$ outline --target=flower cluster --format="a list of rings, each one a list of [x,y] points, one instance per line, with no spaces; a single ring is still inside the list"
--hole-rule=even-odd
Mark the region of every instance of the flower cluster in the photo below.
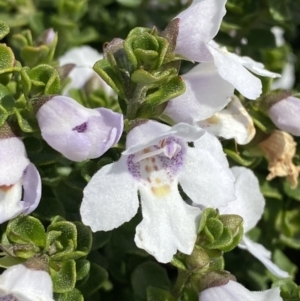
[[[272,260],[272,253],[261,244],[251,239],[251,233],[263,215],[266,205],[257,177],[250,168],[258,164],[263,151],[269,162],[267,181],[279,176],[287,178],[293,188],[297,188],[300,169],[293,160],[296,155],[296,143],[291,135],[300,136],[299,108],[300,100],[288,93],[273,92],[266,96],[261,77],[272,79],[281,76],[265,69],[263,64],[229,50],[213,40],[217,35],[226,12],[226,0],[194,0],[189,7],[177,15],[163,31],[140,27],[133,29],[124,40],[117,38],[106,44],[103,55],[87,46],[72,49],[58,59],[60,67],[55,68],[51,65],[57,42],[57,34],[51,29],[45,32],[32,44],[32,37],[15,37],[27,45],[20,50],[25,67],[16,60],[11,49],[4,44],[0,46],[13,63],[0,74],[0,113],[5,112],[0,130],[0,223],[5,228],[0,245],[3,252],[0,267],[8,268],[0,276],[0,300],[83,300],[83,294],[87,296],[95,292],[105,283],[105,290],[110,290],[107,272],[101,267],[90,263],[88,253],[107,243],[107,236],[97,246],[97,237],[108,231],[117,235],[129,224],[134,228],[134,254],[150,254],[160,263],[172,263],[178,270],[178,279],[172,292],[159,289],[165,300],[189,300],[189,294],[200,301],[207,301],[219,299],[238,301],[282,300],[279,287],[259,292],[251,292],[234,280],[234,276],[224,270],[224,254],[237,246],[249,252],[263,264],[273,277],[284,278],[291,276],[282,263]],[[184,59],[196,65],[180,77],[180,63]],[[155,300],[151,294],[152,283],[147,289],[147,300]],[[104,252],[114,256],[111,244]],[[0,34],[8,29],[0,21]],[[34,53],[41,54],[27,63],[28,58]],[[31,260],[37,260],[41,266],[31,266]],[[107,264],[122,265],[126,259]],[[112,272],[112,277],[127,278]],[[97,261],[102,262],[102,257],[94,254]],[[282,186],[292,195],[290,187]],[[101,278],[97,284],[92,278]]]

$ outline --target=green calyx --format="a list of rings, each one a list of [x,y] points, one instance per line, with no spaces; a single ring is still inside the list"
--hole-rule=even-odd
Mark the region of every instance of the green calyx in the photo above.
[[[232,214],[233,215],[220,215],[216,209],[208,208],[203,211],[201,219],[199,224],[198,233],[197,245],[204,247],[211,250],[217,250],[225,252],[229,251],[236,247],[242,238],[243,234],[243,220],[240,216]]]
[[[167,101],[180,95],[185,92],[185,86],[183,81],[178,75],[180,64],[179,58],[175,56],[174,52],[178,30],[178,22],[171,22],[164,32],[159,34],[155,28],[152,29],[139,27],[132,30],[125,40],[115,39],[106,46],[104,58],[94,64],[94,69],[102,78],[106,83],[112,87],[119,97],[120,106],[128,119],[143,118],[147,119],[159,116],[163,111]]]

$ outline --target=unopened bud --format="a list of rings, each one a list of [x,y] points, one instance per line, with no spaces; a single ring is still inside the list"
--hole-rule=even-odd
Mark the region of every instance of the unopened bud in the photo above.
[[[208,255],[204,250],[204,249],[196,245],[191,255],[187,257],[186,262],[187,265],[190,270],[199,270],[209,266],[210,260],[209,256]]]

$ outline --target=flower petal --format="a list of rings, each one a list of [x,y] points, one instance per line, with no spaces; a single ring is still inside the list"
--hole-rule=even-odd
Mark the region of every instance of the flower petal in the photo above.
[[[202,120],[211,117],[214,113],[218,112],[226,106],[231,99],[234,91],[234,87],[220,76],[217,69],[213,63],[201,63],[195,67],[186,74],[182,76],[186,85],[186,90],[184,94],[170,101],[165,109],[164,114],[172,118],[176,122],[186,122],[192,124],[196,121]]]
[[[254,136],[256,131],[251,117],[236,96],[232,96],[232,101],[228,104],[227,108],[215,114],[211,117],[205,120],[197,122],[198,125],[213,134],[224,138],[229,139],[234,138],[238,144],[246,144],[250,142]]]
[[[251,170],[244,167],[234,167],[230,169],[234,175],[236,179],[235,183],[236,195],[236,200],[230,203],[224,208],[219,208],[220,214],[238,214],[243,218],[244,222],[244,229],[245,233],[252,229],[257,223],[260,219],[262,215],[264,208],[265,204],[265,200],[260,190],[259,183],[257,178]]]
[[[35,166],[31,163],[30,163],[24,172],[23,178],[23,182],[24,196],[22,201],[23,205],[23,213],[25,214],[29,214],[36,209],[40,201],[41,197],[41,179],[38,171]]]
[[[234,180],[231,171],[221,163],[210,153],[207,150],[196,147],[194,148],[189,148],[187,152],[186,161],[179,176],[179,182],[185,192],[193,202],[204,206],[217,208],[220,206],[224,206],[235,199],[234,188]]]
[[[184,56],[191,60],[198,61],[196,62],[212,61],[212,57],[209,52],[206,46],[206,43],[213,39],[217,33],[220,27],[222,19],[226,12],[225,7],[226,0],[194,0],[190,7],[179,14],[176,18],[180,18],[179,27],[179,32],[175,52]]]
[[[282,301],[282,298],[280,296],[280,290],[278,287],[263,291],[254,292],[250,291],[240,284],[234,281],[230,280],[227,284],[219,286],[212,287],[205,290],[200,293],[199,301],[214,301],[218,300],[235,301],[265,301],[269,300],[276,301]]]
[[[255,257],[263,264],[264,264],[267,269],[276,276],[280,278],[285,278],[289,277],[289,273],[280,269],[276,264],[271,261],[271,252],[264,247],[264,246],[253,241],[248,238],[245,235],[239,245],[240,248],[245,249],[248,251]]]
[[[249,57],[245,56],[241,57],[233,53],[231,54],[236,57],[237,61],[240,61],[242,65],[252,72],[258,75],[267,77],[274,78],[281,77],[281,75],[277,73],[272,72],[265,69],[263,64],[255,61]]]
[[[149,146],[154,145],[159,141],[169,136],[175,136],[180,138],[186,141],[193,141],[199,139],[205,132],[200,128],[183,123],[176,124],[174,127],[170,127],[151,120],[137,126],[131,130],[127,136],[126,145],[126,150],[122,153],[125,155],[133,154]]]
[[[120,139],[123,132],[123,115],[115,112],[109,109],[103,108],[99,108],[97,109],[101,116],[102,120],[102,132],[107,134],[106,135],[102,141],[105,145],[104,152],[117,143]],[[108,137],[107,133],[111,133]]]
[[[122,156],[119,161],[102,167],[91,179],[90,181],[84,189],[83,193],[84,195],[80,210],[83,224],[89,225],[94,232],[104,230],[102,231],[107,231],[117,227],[130,220],[136,213],[139,205],[137,193],[137,183],[128,171],[126,156]]]
[[[299,116],[300,112],[300,99],[292,96],[286,98],[279,101],[270,107],[268,111],[268,114],[271,119],[278,128],[284,131],[292,134],[296,136],[300,136],[300,120]]]
[[[8,186],[14,184],[20,180],[26,167],[29,163],[29,160],[27,158],[25,148],[23,143],[21,139],[14,137],[6,138],[0,139],[0,186],[4,185]]]
[[[0,186],[0,224],[13,218],[17,216],[22,213],[23,207],[20,201],[22,196],[22,182],[20,179],[20,181],[10,186]]]
[[[192,252],[196,238],[196,222],[200,214],[200,210],[186,204],[182,199],[178,191],[177,183],[173,182],[171,186],[171,191],[166,195],[158,196],[153,193],[150,188],[142,185],[139,189],[141,196],[143,220],[137,227],[136,230],[135,241],[137,246],[145,250],[156,258],[159,262],[166,263],[171,261],[173,256],[178,250],[186,254],[190,254]]]
[[[31,270],[27,268],[21,264],[10,267],[0,275],[0,298],[11,294],[18,300],[45,301],[54,301],[53,296],[52,285],[52,281],[49,274],[47,272],[38,270]]]
[[[89,46],[82,46],[80,47],[72,48],[59,58],[59,62],[61,66],[67,64],[76,64],[76,67],[70,72],[69,77],[71,78],[71,82],[64,91],[64,95],[68,95],[71,89],[78,89],[82,88],[87,81],[93,76],[97,78],[99,83],[103,88],[104,91],[109,95],[113,95],[115,94],[111,88],[103,81],[101,77],[97,75],[93,69],[93,65],[99,60],[103,58],[103,54],[100,53],[96,50]]]
[[[204,132],[206,133],[199,139],[193,142],[196,149],[202,149],[206,151],[212,155],[225,169],[229,169],[229,164],[225,154],[224,154],[222,145],[218,139],[208,132]]]
[[[219,46],[214,43],[210,43],[208,46],[211,53],[213,55],[215,64],[221,77],[226,80],[234,86],[241,94],[250,99],[255,99],[259,97],[262,92],[262,85],[260,79],[250,73],[241,63],[237,55],[230,53],[224,48],[221,49]]]

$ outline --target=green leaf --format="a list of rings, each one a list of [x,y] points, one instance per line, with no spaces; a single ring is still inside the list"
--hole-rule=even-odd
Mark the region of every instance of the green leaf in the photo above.
[[[55,249],[55,251],[51,257],[51,259],[57,261],[66,260],[72,258],[73,260],[74,254],[72,253],[76,250],[77,246],[77,229],[74,223],[67,221],[57,221],[59,222],[54,222],[47,228],[47,232],[53,231],[61,233],[59,237],[57,237],[55,241],[53,243],[53,247],[50,248]]]
[[[15,101],[12,95],[8,89],[4,85],[0,84],[0,102],[1,106],[5,112],[11,113],[14,111]]]
[[[88,274],[90,270],[91,264],[89,260],[83,259],[84,260],[80,260],[76,261],[76,281],[81,280],[88,275]]]
[[[272,287],[280,287],[281,295],[282,299],[286,301],[299,301],[300,299],[300,287],[294,282],[290,279],[288,278],[284,278],[286,279],[282,279],[278,280],[272,284]]]
[[[147,301],[175,301],[177,300],[169,291],[165,290],[150,286],[150,287],[147,288],[146,297],[147,295]]]
[[[165,79],[167,79],[170,74],[170,71],[168,70],[161,72],[150,73],[145,70],[141,69],[137,69],[139,70],[134,71],[132,75],[131,76],[131,80],[136,83],[147,84],[149,84],[158,83]]]
[[[65,293],[57,294],[59,293],[54,294],[54,297],[56,301],[84,301],[84,299],[81,293],[81,292],[76,289],[73,289],[72,291]]]
[[[37,47],[29,46],[24,46],[21,51],[21,57],[24,61],[27,66],[32,67],[33,67],[41,63],[45,62],[45,61],[48,55],[49,57],[50,51],[49,47],[45,45],[42,45]]]
[[[213,218],[218,216],[218,212],[215,209],[211,208],[205,208],[203,212],[202,213],[198,228],[198,234],[203,230],[209,218]]]
[[[31,216],[22,216],[22,215],[10,221],[7,226],[6,233],[9,240],[13,242],[22,244],[31,243],[39,247],[44,247],[46,242],[46,235],[44,227],[42,223],[37,219]]]
[[[54,268],[50,268],[50,274],[52,279],[53,285],[53,291],[56,293],[66,293],[71,291],[75,288],[76,278],[76,265],[74,260],[67,260],[69,261],[64,261],[59,263],[59,269],[57,270],[52,269]]]
[[[14,257],[7,255],[8,256],[1,257],[0,260],[0,267],[5,268],[7,268],[14,265],[19,264],[23,261],[22,259]]]
[[[136,268],[133,272],[131,277],[131,281],[134,292],[139,298],[145,299],[147,295],[147,287],[151,286],[163,289],[169,289],[171,285],[170,281],[167,274],[166,270],[157,264],[158,263],[148,261],[143,263]]]
[[[60,158],[61,160],[62,155],[58,152],[51,148],[45,141],[40,141],[43,143],[42,150],[42,151],[38,153],[32,154],[31,158],[32,164],[33,162],[36,166],[40,166],[47,165],[57,162]]]
[[[102,247],[110,241],[111,237],[111,233],[109,230],[108,232],[104,231],[99,231],[92,234],[93,235],[93,239],[92,250],[98,249]]]
[[[14,67],[15,59],[14,54],[11,48],[6,46],[5,44],[0,44],[0,83],[4,84],[5,86],[9,82],[11,74],[14,69]]]
[[[146,98],[146,103],[151,106],[156,106],[181,95],[185,92],[185,84],[181,77],[177,76],[172,78],[169,82],[161,86],[158,90],[153,93],[150,93]]]
[[[93,67],[93,68],[98,75],[121,97],[124,98],[125,96],[123,89],[123,86],[120,80],[115,73],[113,69],[108,61],[104,59],[97,61]]]
[[[275,264],[281,269],[288,272],[289,275],[293,278],[294,278],[298,270],[298,267],[280,250],[279,249],[275,249],[273,253],[273,259]]]
[[[33,117],[31,113],[30,113],[26,110],[18,110],[16,107],[14,111],[14,112],[17,118],[18,123],[23,132],[30,133],[35,132],[39,129],[38,128],[36,121]]]
[[[0,126],[4,126],[3,125],[8,117],[9,115],[5,109],[0,105]]]
[[[37,66],[28,71],[28,74],[32,83],[32,85],[36,87],[36,93],[40,93],[41,91],[45,95],[57,94],[59,92],[60,88],[60,79],[58,73],[55,68],[49,65],[43,64],[41,64]]]
[[[90,228],[90,227],[84,225],[80,222],[74,222],[75,225],[77,229],[77,245],[76,250],[82,252],[83,256],[88,254],[91,250],[92,244],[92,232]]]
[[[272,16],[276,21],[282,22],[286,21],[291,20],[291,13],[288,6],[288,1],[286,0],[268,0],[269,5],[269,9]]]
[[[142,1],[143,0],[117,0],[118,3],[125,6],[130,7],[136,7],[140,5]]]
[[[291,185],[286,179],[283,183],[283,188],[286,195],[292,198],[297,201],[300,201],[300,181],[299,181],[297,186],[293,189],[292,187],[291,189]]]
[[[213,240],[215,240],[219,239],[223,232],[223,225],[221,221],[219,219],[215,218],[211,218],[207,220],[206,227],[212,235],[213,236]]]
[[[254,164],[258,161],[260,160],[260,158],[254,157],[242,157],[241,154],[240,154],[233,150],[229,149],[223,149],[224,153],[229,157],[241,165],[248,167]]]
[[[10,30],[7,24],[4,22],[0,20],[0,40],[4,38],[8,33],[9,35]]]
[[[107,271],[98,265],[93,263],[91,263],[90,271],[89,273],[84,279],[77,282],[76,287],[82,292],[85,297],[87,297],[91,295],[99,289],[102,285],[108,278],[108,274]]]

